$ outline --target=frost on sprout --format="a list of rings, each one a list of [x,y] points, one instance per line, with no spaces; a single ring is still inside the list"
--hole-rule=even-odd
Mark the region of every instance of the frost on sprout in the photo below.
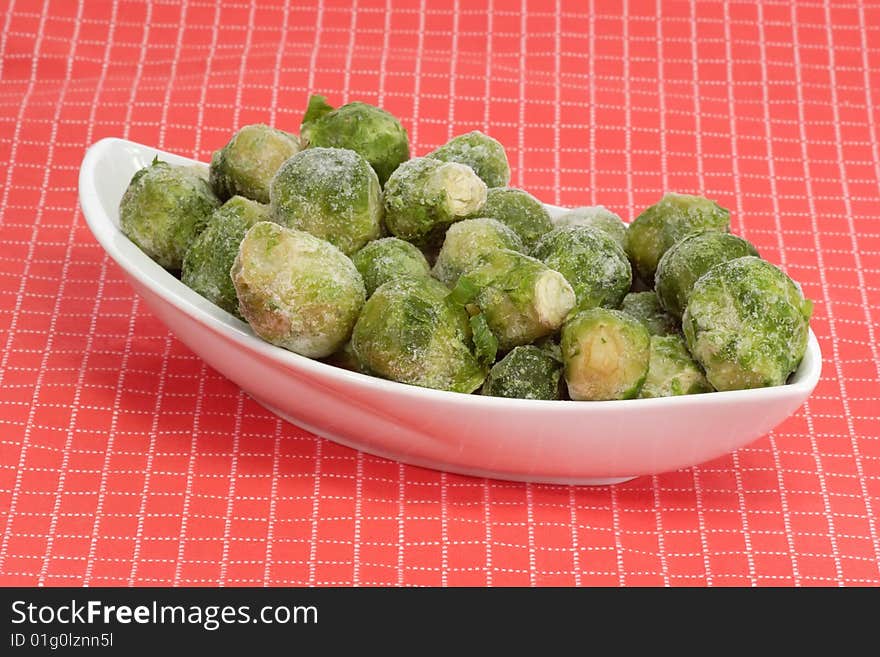
[[[353,350],[362,366],[372,374],[400,382],[431,388],[468,393],[473,392],[483,383],[486,371],[473,352],[468,314],[462,306],[450,301],[448,290],[443,284],[429,277],[395,279],[380,286],[367,302],[354,328],[352,339]]]
[[[447,162],[455,162],[467,165],[478,175],[489,188],[507,186],[510,179],[510,169],[506,153],[501,143],[480,131],[474,131],[456,136],[444,145],[429,153],[426,157]]]
[[[365,299],[364,285],[360,275],[349,258],[331,244],[306,232],[285,228],[273,223],[261,222],[248,229],[230,272],[238,296],[241,315],[247,320],[257,335],[274,344],[313,358],[328,356],[338,350],[348,339]]]
[[[403,162],[409,159],[409,146],[407,132],[396,118],[387,111],[362,102],[353,102],[336,109],[329,105],[323,96],[315,95],[310,98],[309,105],[301,126],[302,137],[310,147],[329,147],[349,149],[358,153],[367,161],[377,174],[379,182],[382,186],[395,169]]]
[[[519,188],[489,188],[485,203],[477,216],[494,218],[514,230],[520,238],[527,249],[531,249],[541,236],[550,231],[553,227],[549,214],[542,204],[530,194]]]
[[[552,269],[561,272],[572,286],[577,296],[578,308],[585,309],[599,306],[617,308],[630,288],[632,279],[631,266],[625,254],[611,237],[597,229],[584,226],[557,227],[543,236],[534,248],[534,255]]]
[[[239,246],[248,229],[257,222],[270,220],[269,207],[240,196],[234,196],[213,213],[205,230],[195,239],[185,255],[181,273],[181,282],[228,312],[240,317],[237,298],[230,274],[230,269],[238,252]]]
[[[639,396],[643,398],[662,397],[704,393],[714,390],[700,367],[691,356],[682,337],[676,334],[663,336],[659,335],[651,335],[649,369]]]
[[[562,330],[561,346],[564,363],[564,373],[570,397],[574,400],[609,400],[634,398],[638,395],[648,371],[650,352],[650,336],[640,322],[620,311],[600,308],[581,311],[567,320]]]
[[[583,226],[595,228],[605,233],[614,240],[622,249],[626,249],[626,241],[627,227],[620,216],[600,205],[579,207],[572,209],[554,219],[554,225],[559,227],[572,226]]]
[[[449,225],[480,209],[486,200],[486,186],[468,166],[455,163],[449,163],[427,158],[414,158],[400,165],[389,178],[384,188],[385,222],[388,230],[397,237],[421,245],[426,245]]]
[[[682,321],[685,338],[690,352],[703,367],[711,384],[718,390],[729,390],[782,385],[797,368],[806,350],[808,337],[808,323],[812,307],[789,278],[775,266],[755,256],[745,256],[715,265],[697,281],[693,288]]]
[[[728,232],[730,220],[729,211],[713,201],[702,197],[672,193],[667,193],[659,202],[643,211],[627,228],[627,252],[640,277],[648,284],[652,284],[659,260],[671,246],[690,233],[710,230],[724,232]]]
[[[758,256],[758,252],[749,242],[733,234],[713,231],[688,235],[676,243],[663,255],[658,264],[655,280],[657,295],[666,310],[677,318],[682,316],[692,289],[697,280],[712,267],[723,262],[745,256]]]
[[[271,183],[270,196],[273,215],[277,222],[288,227],[306,231],[333,244],[349,256],[369,242],[380,236],[383,211],[380,185],[375,173],[366,161],[353,150],[333,148],[308,148],[289,159],[280,168]]]
[[[631,292],[624,297],[620,307],[622,311],[639,320],[651,334],[661,336],[679,334],[679,327],[675,318],[665,312],[655,292],[649,291]]]
[[[575,294],[570,285],[560,273],[552,270],[538,260],[509,249],[497,249],[486,254],[475,267],[460,277],[451,295],[460,303],[472,303],[482,311],[490,328],[498,339],[500,349],[505,350],[520,345],[527,344],[557,331],[575,304]]]
[[[560,384],[562,371],[562,362],[549,351],[534,345],[517,346],[492,367],[482,389],[482,395],[513,398],[554,400],[561,398]]]
[[[524,247],[517,234],[510,228],[494,219],[488,218],[474,218],[455,223],[447,230],[444,241],[433,268],[433,275],[447,285],[454,286],[460,276],[479,262],[480,258],[493,250],[504,248],[522,252]]]
[[[206,226],[213,210],[221,204],[205,179],[192,167],[172,166],[155,158],[151,165],[135,173],[120,202],[119,211],[121,231],[151,258],[167,270],[176,271],[181,269],[184,256],[190,245]]]
[[[370,242],[356,253],[353,257],[353,261],[364,280],[368,298],[380,286],[386,282],[406,277],[420,277],[429,275],[429,265],[423,253],[417,247],[407,242],[391,236]]]
[[[217,195],[224,200],[234,195],[240,195],[262,203],[268,203],[270,182],[282,163],[301,150],[301,144],[296,136],[263,124],[253,124],[241,128],[224,147],[213,154],[210,169],[210,181]]]

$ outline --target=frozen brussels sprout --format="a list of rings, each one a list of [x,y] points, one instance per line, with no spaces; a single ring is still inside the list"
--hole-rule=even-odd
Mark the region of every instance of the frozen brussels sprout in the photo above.
[[[531,195],[523,190],[505,187],[488,189],[485,204],[479,209],[479,213],[471,216],[491,217],[506,225],[516,232],[527,249],[531,249],[542,236],[553,228],[549,213],[539,201]]]
[[[477,264],[482,256],[495,249],[504,248],[523,252],[523,244],[515,232],[497,220],[488,218],[476,218],[462,221],[450,226],[446,233],[443,245],[438,255],[432,272],[435,277],[450,286],[454,286],[460,276]]]
[[[798,366],[806,350],[812,303],[804,298],[792,280],[775,266],[755,256],[747,256],[717,264],[697,280],[691,292],[682,320],[684,335],[690,352],[703,367],[711,384],[718,390],[730,390],[782,385]]]
[[[180,270],[184,256],[191,243],[204,229],[212,213],[221,204],[207,181],[196,168],[173,166],[156,158],[151,164],[135,173],[120,202],[119,210],[121,231],[151,258],[167,270],[176,271]]]
[[[301,144],[296,136],[263,124],[253,124],[241,128],[224,147],[213,154],[210,167],[210,182],[216,194],[224,200],[234,195],[240,195],[262,203],[269,203],[270,185],[272,179],[282,163],[301,150]]]
[[[270,220],[269,207],[240,196],[234,196],[212,213],[207,226],[193,242],[183,258],[181,281],[189,287],[228,312],[240,317],[237,298],[230,274],[230,270],[238,252],[239,246],[248,229],[257,222]]]
[[[412,244],[394,237],[387,237],[368,243],[353,256],[352,260],[363,278],[368,298],[381,285],[388,281],[406,277],[428,276],[431,272],[428,263],[422,252]]]
[[[325,363],[348,370],[364,374],[370,374],[361,364],[354,352],[351,340],[349,340],[339,349],[328,357],[321,359]]]
[[[574,400],[604,400],[627,399],[637,397],[648,372],[650,356],[650,335],[639,321],[620,311],[601,308],[579,311],[565,323],[562,329],[561,347],[564,363],[564,372],[570,397]]]
[[[353,254],[368,242],[380,237],[383,212],[380,185],[375,173],[366,161],[353,150],[334,148],[309,148],[288,159],[281,167],[272,181],[270,191],[271,205],[274,218],[279,224],[308,232],[331,243],[347,255]]]
[[[401,164],[387,180],[384,191],[387,229],[395,236],[423,246],[431,243],[451,224],[480,210],[485,203],[487,191],[485,183],[466,165],[427,158],[414,158]]]
[[[704,393],[714,391],[700,368],[688,351],[684,341],[679,335],[652,335],[650,342],[650,358],[648,372],[639,396],[643,398],[663,397]]]
[[[287,228],[268,222],[259,222],[250,228],[243,239],[231,270],[231,275],[239,301],[240,312],[259,336],[267,341],[308,357],[319,358],[331,355],[348,340],[365,300],[364,286],[360,275],[350,259],[333,245],[306,232]]]
[[[758,252],[749,242],[733,234],[714,231],[709,231],[686,236],[669,248],[659,261],[655,277],[655,287],[657,295],[664,308],[673,316],[680,318],[684,311],[690,293],[696,281],[714,265],[744,256],[759,256]]]
[[[428,154],[427,157],[448,162],[456,162],[470,166],[489,188],[508,186],[510,179],[510,169],[506,153],[502,144],[493,138],[479,131],[474,131],[456,136],[444,145]]]
[[[562,274],[549,268],[538,260],[509,249],[496,249],[484,255],[476,266],[460,277],[452,293],[452,298],[462,304],[472,304],[479,308],[497,339],[501,350],[507,350],[516,346],[530,343],[559,329],[567,315],[575,305],[575,292]]]
[[[552,400],[560,399],[561,393],[560,386],[562,363],[547,351],[534,345],[517,346],[492,367],[482,388],[482,395],[512,398]]]
[[[449,291],[443,284],[430,277],[397,279],[381,285],[366,303],[352,334],[352,347],[360,363],[371,373],[388,379],[425,387],[467,393],[473,392],[484,382],[486,369],[473,354],[468,314],[463,307],[449,299]]]
[[[645,291],[641,292],[631,292],[625,296],[619,309],[637,319],[642,323],[651,335],[663,336],[676,334],[680,331],[676,320],[663,309],[654,291]]]
[[[631,266],[624,252],[611,237],[599,229],[583,226],[557,227],[544,235],[534,247],[533,255],[551,268],[563,274],[576,292],[578,309],[586,309],[599,306],[617,308],[630,289],[632,278]]]
[[[673,193],[667,193],[659,202],[643,211],[629,226],[627,232],[627,252],[634,266],[643,280],[649,284],[653,284],[655,272],[660,259],[671,246],[690,233],[710,230],[724,232],[729,230],[729,211],[710,200],[703,197]]]
[[[554,221],[555,226],[586,226],[595,228],[607,234],[614,239],[621,248],[625,250],[626,242],[627,226],[620,217],[603,206],[586,206],[573,209],[557,217]]]
[[[382,186],[399,164],[409,159],[409,146],[407,132],[393,115],[384,110],[362,102],[353,102],[336,109],[331,107],[323,96],[312,95],[301,126],[301,136],[309,147],[334,147],[354,150],[366,159],[375,171]]]

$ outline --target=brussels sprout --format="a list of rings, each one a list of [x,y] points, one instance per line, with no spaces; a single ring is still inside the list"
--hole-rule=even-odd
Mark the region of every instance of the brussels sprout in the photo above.
[[[380,286],[366,303],[352,335],[352,345],[359,362],[372,374],[397,381],[425,387],[467,393],[473,392],[484,382],[486,371],[472,352],[468,314],[463,307],[449,299],[449,291],[443,284],[429,277],[392,280]]]
[[[119,210],[121,231],[152,259],[167,270],[180,271],[184,255],[192,242],[206,226],[211,214],[221,204],[208,183],[195,168],[176,166],[160,161],[156,157],[151,165],[140,170],[134,174],[120,202]]]
[[[808,324],[813,304],[804,298],[792,280],[775,266],[755,256],[746,256],[715,265],[694,283],[682,321],[684,335],[690,352],[703,367],[711,384],[719,391],[781,385],[798,366],[806,350],[808,339]]]
[[[487,195],[485,203],[473,217],[477,216],[494,218],[509,227],[516,232],[527,249],[531,249],[542,236],[553,228],[549,213],[539,201],[531,195],[523,190],[503,187],[489,189]]]
[[[704,393],[713,391],[701,368],[693,359],[688,351],[684,341],[679,335],[652,335],[650,343],[650,357],[648,373],[640,392],[640,398],[664,397]]]
[[[234,196],[211,215],[208,225],[192,243],[183,259],[181,279],[184,284],[228,312],[240,317],[237,298],[230,274],[230,270],[238,252],[239,246],[248,229],[257,222],[270,220],[269,207],[240,196]]]
[[[240,312],[259,336],[267,341],[308,357],[318,358],[328,356],[342,347],[348,339],[365,299],[364,285],[360,275],[350,259],[333,245],[306,232],[287,228],[268,222],[258,222],[246,232],[231,270],[231,275],[239,301]]]
[[[454,286],[460,276],[477,264],[482,256],[494,249],[504,248],[523,252],[523,244],[515,232],[502,223],[490,218],[474,218],[455,223],[447,230],[443,244],[433,269],[433,276],[450,286]]]
[[[493,138],[479,131],[474,131],[456,136],[444,145],[429,153],[426,157],[447,162],[456,162],[470,166],[489,188],[508,186],[510,179],[510,170],[508,161],[503,145]]]
[[[676,334],[680,331],[675,318],[665,312],[654,291],[645,291],[643,292],[631,292],[625,296],[621,304],[620,310],[637,319],[642,323],[651,335],[663,336]]]
[[[301,126],[301,135],[309,147],[334,147],[354,150],[367,160],[377,174],[380,184],[384,185],[391,174],[401,163],[409,159],[409,146],[407,132],[396,118],[385,110],[360,102],[352,102],[334,110],[323,96],[313,95],[309,101],[309,105]]]
[[[388,281],[406,277],[428,276],[430,272],[429,264],[422,252],[412,244],[394,237],[387,237],[368,243],[353,256],[353,262],[363,278],[366,287],[367,297],[371,296],[378,287]]]
[[[213,154],[210,167],[210,182],[218,197],[225,200],[234,195],[240,195],[262,203],[269,203],[269,197],[271,180],[283,162],[301,150],[301,144],[296,136],[263,124],[253,124],[241,128],[224,147]]]
[[[716,203],[703,197],[672,193],[667,193],[659,202],[643,211],[629,226],[627,233],[627,252],[641,278],[648,284],[653,284],[657,264],[664,253],[676,242],[692,232],[712,231],[725,232],[729,231],[729,211]]]
[[[688,297],[696,281],[714,265],[744,256],[759,256],[758,252],[749,242],[733,234],[713,231],[688,235],[669,248],[659,261],[655,277],[655,287],[657,295],[664,308],[672,315],[680,319],[686,306]]]
[[[496,249],[483,256],[477,266],[462,275],[452,293],[453,299],[462,304],[473,304],[481,310],[491,330],[497,337],[501,351],[530,343],[559,329],[567,315],[575,305],[575,293],[563,275],[549,268],[538,260],[509,249]]]
[[[389,178],[385,186],[385,222],[390,232],[397,237],[422,245],[427,245],[451,224],[479,210],[485,204],[487,189],[485,183],[466,165],[427,158],[413,158],[400,165]]]
[[[597,229],[584,226],[557,227],[543,236],[534,247],[533,254],[551,268],[563,274],[572,286],[577,296],[578,309],[586,309],[599,306],[617,308],[630,288],[632,279],[631,266],[624,252],[611,237]]]
[[[349,340],[339,349],[328,357],[321,359],[325,363],[344,369],[364,374],[370,374],[361,364],[354,352],[351,340]]]
[[[620,217],[603,206],[586,206],[573,209],[559,216],[554,220],[554,224],[559,227],[566,226],[586,226],[595,228],[604,232],[614,239],[621,248],[625,250],[626,242],[627,226]]]
[[[482,389],[482,395],[512,398],[529,399],[556,400],[561,398],[560,382],[563,364],[545,350],[533,345],[517,346],[492,367]]]
[[[364,159],[352,150],[333,148],[309,148],[288,159],[281,167],[272,181],[270,193],[273,216],[279,224],[308,232],[331,243],[349,256],[380,235],[383,210],[380,185],[375,173]]]
[[[601,308],[579,311],[565,323],[562,329],[561,347],[564,361],[564,371],[570,397],[574,400],[610,400],[635,398],[638,394],[648,372],[650,353],[650,335],[639,321],[620,311]]]

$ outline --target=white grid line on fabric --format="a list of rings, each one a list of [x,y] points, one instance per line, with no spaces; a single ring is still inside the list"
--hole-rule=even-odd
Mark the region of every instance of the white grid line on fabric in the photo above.
[[[592,12],[562,11],[560,15],[564,18],[585,19],[593,17],[605,20],[619,20],[620,16],[612,13]],[[448,10],[428,8],[399,7],[394,10],[401,14],[448,15]],[[232,2],[224,0],[224,9],[248,9],[250,5],[244,2]],[[495,14],[499,16],[520,17],[520,11],[514,10],[496,9]],[[529,10],[529,16],[551,18],[556,14],[550,11]],[[348,15],[348,8],[344,6],[330,6],[325,9],[329,13],[339,13]],[[655,17],[649,14],[643,15],[636,15],[630,17],[632,21],[652,22]],[[801,7],[823,9],[825,4],[821,2],[798,2]],[[689,18],[667,15],[662,15],[662,20],[669,22],[686,22]],[[200,2],[196,0],[190,3],[193,8],[213,8],[213,3],[208,1]],[[704,23],[722,23],[723,19],[702,15],[699,21]],[[790,3],[786,0],[775,2],[769,0],[764,5],[790,8]],[[39,18],[41,13],[22,10],[15,13],[23,17]],[[483,16],[483,11],[479,9],[462,9],[461,14]],[[766,25],[788,27],[790,24],[783,21],[767,19]],[[382,7],[368,7],[361,7],[362,13],[379,13],[383,11]],[[751,26],[754,24],[746,19],[730,19],[733,24]],[[825,24],[808,23],[801,23],[801,27],[823,29]],[[53,21],[64,22],[71,22],[73,18],[66,16],[53,16]],[[120,24],[139,28],[140,23],[132,21],[125,21]],[[105,24],[101,19],[85,19],[85,23]],[[265,6],[260,10],[281,12],[281,8]],[[839,25],[840,30],[857,30],[855,26]],[[175,23],[157,23],[160,27],[173,28]],[[199,29],[208,29],[204,26],[195,25]],[[230,29],[244,29],[233,25]],[[174,4],[162,2],[161,5]],[[264,31],[270,29],[263,26]]]
[[[834,535],[835,529],[825,474],[815,441],[811,436],[811,444],[814,454],[823,502],[827,516],[828,526],[838,585],[842,585],[842,569],[837,542]],[[768,164],[771,172],[771,185],[775,184],[773,177],[775,172],[773,168],[773,151],[770,119],[765,109]],[[781,224],[777,217],[776,222],[780,256],[783,269],[787,268],[785,249],[785,240]],[[799,61],[797,29],[797,16],[793,14],[792,32],[794,43],[794,50],[795,62]],[[812,203],[813,191],[808,171],[805,171],[805,180],[808,202],[813,212],[815,211]],[[809,400],[802,407],[808,427],[812,426]],[[763,36],[763,27],[760,23],[762,16],[762,8],[758,6],[759,24],[759,32]],[[762,66],[762,80],[768,79],[766,66]],[[796,81],[801,81],[800,71],[796,66]],[[832,310],[829,303],[827,310],[831,319]],[[768,92],[765,85],[763,93],[766,99]],[[817,252],[817,258],[821,258],[821,254]],[[798,99],[802,97],[799,92]],[[762,55],[764,50],[762,45]]]
[[[34,45],[29,83],[21,102],[20,109],[17,117],[10,154],[11,160],[7,169],[7,176],[0,204],[0,226],[6,214],[6,205],[8,201],[17,152],[17,139],[20,132],[29,97],[36,83],[38,56],[41,44],[41,35],[47,18],[41,15],[37,38]],[[5,382],[8,362],[21,308],[31,263],[29,258],[33,254],[36,235],[43,213],[39,212],[36,217],[19,288],[16,295],[16,302],[8,330],[6,343],[0,363],[0,390]],[[12,527],[20,494],[27,454],[30,432],[26,423],[20,448],[17,470],[11,498],[7,513],[3,536],[0,545],[0,571],[5,566],[9,543],[12,533]],[[48,0],[44,0],[43,9],[44,14],[48,5]],[[45,190],[40,190],[41,197],[44,197]],[[33,419],[31,410],[27,418]]]
[[[263,586],[269,586],[272,580],[271,578],[272,564],[278,560],[274,560],[273,547],[275,541],[274,534],[274,529],[277,523],[284,519],[279,519],[277,513],[277,501],[279,497],[277,490],[281,477],[280,472],[281,433],[282,429],[281,421],[278,417],[275,422],[275,433],[273,443],[272,468],[272,481],[270,490],[269,511],[269,521],[267,527],[266,554],[263,581]],[[230,514],[230,525],[234,518]],[[229,535],[227,543],[233,540]],[[243,390],[241,396],[243,401],[244,395]]]
[[[170,336],[165,337],[158,387],[154,406],[144,472],[143,490],[139,504],[131,564],[126,584],[131,587],[136,583],[144,532],[144,522],[151,483],[153,470],[152,466],[155,452],[160,411],[171,348]],[[146,6],[146,16],[135,76],[130,90],[129,103],[123,123],[123,137],[128,138],[132,124],[134,103],[143,78],[143,72],[146,59],[153,5],[149,1]],[[133,304],[132,315],[128,326],[129,334],[126,338],[126,353],[130,352],[135,316],[138,306]],[[93,535],[90,546],[90,555],[94,558],[97,536]],[[97,533],[97,517],[94,532]],[[117,391],[113,398],[119,397]],[[88,576],[84,580],[88,585]]]
[[[0,33],[0,80],[4,80],[4,66],[7,56],[7,42],[10,31],[10,27],[12,19],[16,12],[15,4],[16,0],[10,0],[3,26],[2,33]]]
[[[152,414],[142,490],[140,497],[132,554],[132,560],[127,580],[127,586],[133,586],[138,582],[137,575],[144,538],[144,522],[147,515],[146,510],[149,499],[149,492],[152,484],[153,464],[159,432],[159,422],[163,399],[166,393],[164,383],[168,377],[168,367],[171,355],[172,341],[170,335],[166,335],[163,344],[163,349],[157,388]],[[131,130],[132,109],[139,87],[147,52],[148,38],[150,33],[148,20],[146,21],[136,76],[131,89],[131,100],[130,107],[125,117],[122,136],[127,137]],[[139,299],[135,298],[132,308],[132,316],[129,321],[125,345],[125,355],[132,351],[132,342]],[[94,559],[97,540],[98,518],[96,513],[96,519],[90,546],[90,565]],[[120,394],[118,388],[114,391],[113,418],[118,414],[118,399]],[[152,2],[147,2],[147,18],[151,16]],[[112,445],[108,444],[107,450],[108,454]],[[89,576],[83,579],[88,584]],[[121,385],[122,368],[119,381]],[[87,568],[87,575],[92,572]]]
[[[277,69],[267,61],[266,67],[249,67],[249,72],[256,74],[274,74],[278,69],[282,73],[302,74],[315,73],[345,73],[344,67],[328,67],[311,69],[306,66],[283,66]],[[583,83],[589,81],[589,74],[563,71],[559,83],[563,89],[578,91]],[[635,88],[632,92],[634,96],[655,99],[655,91],[649,86],[656,83],[656,79],[632,74],[631,82],[643,84],[645,88]],[[531,85],[553,87],[556,83],[551,72],[529,70]],[[495,63],[493,68],[508,72],[510,76],[493,73],[494,79],[499,82],[517,83],[518,67]],[[200,89],[198,82],[203,76],[195,74],[183,74],[178,77],[182,81],[176,88],[183,91]],[[609,83],[596,88],[606,92],[617,92],[620,77],[596,74],[595,81]],[[55,91],[37,90],[33,94],[36,98],[36,105],[53,103]],[[0,104],[17,108],[22,92],[16,90],[0,94],[9,96],[10,100]],[[820,82],[803,81],[803,88],[827,91],[829,86]],[[446,81],[448,75],[427,70],[422,76],[429,79]],[[862,86],[839,83],[837,88],[842,91],[865,92]],[[671,99],[691,100],[690,94],[667,90],[667,97]],[[464,81],[483,81],[483,76],[461,72],[457,77]],[[767,85],[784,89],[792,86],[789,81],[769,79]],[[424,98],[434,100],[447,100],[446,94],[430,91],[424,93]],[[531,105],[553,105],[552,99],[530,98],[527,102]],[[447,58],[425,55],[421,60],[427,63],[439,63],[448,62]],[[394,98],[410,98],[412,94],[401,91],[386,91],[387,96]],[[758,87],[762,83],[749,80],[736,80],[736,85],[742,87]],[[742,105],[762,106],[761,101],[741,97],[738,101]],[[217,70],[216,75],[220,77],[237,77],[237,70]],[[562,107],[582,108],[583,104],[576,101],[562,99]],[[144,107],[160,107],[160,101],[140,100],[137,105]],[[213,87],[217,89],[234,89],[234,82],[216,82]],[[143,86],[143,90],[162,91],[166,85],[153,83]],[[483,101],[482,97],[469,94],[460,94],[458,100]],[[701,95],[708,100],[722,100],[724,96],[717,96],[705,89]],[[129,87],[121,82],[115,86],[108,86],[107,91],[127,91]],[[726,81],[704,80],[703,84],[709,87],[726,85]],[[666,79],[669,84],[686,85],[686,79],[672,77]],[[228,128],[207,125],[206,131],[227,133]],[[781,125],[793,125],[797,122],[778,116],[776,120]],[[72,100],[68,103],[70,107],[87,106],[89,102]],[[676,116],[693,116],[688,111],[673,109],[672,114]],[[808,125],[829,125],[829,120],[807,121]],[[853,121],[841,121],[841,125],[860,127],[861,123]],[[206,108],[220,108],[228,105],[211,101]],[[252,88],[269,90],[269,84],[254,83]],[[263,105],[245,105],[244,109],[265,110]],[[811,105],[826,106],[822,101],[816,99],[805,102]],[[728,116],[709,112],[704,115],[722,119]],[[499,98],[495,102],[513,104],[516,100]],[[239,62],[239,56],[230,55],[224,59],[232,62]],[[361,70],[354,67],[351,72],[371,74],[372,70]],[[788,101],[770,100],[769,105],[783,105]],[[738,116],[744,122],[758,120],[748,116]],[[181,101],[181,107],[195,106],[194,102]],[[599,102],[598,107],[617,109],[615,105],[606,105]],[[813,67],[817,71],[827,71],[827,67],[817,66]],[[110,101],[110,106],[120,106],[119,101]],[[834,142],[819,140],[812,143],[822,144]],[[322,47],[332,51],[335,46],[327,45]],[[416,55],[417,49],[406,53],[412,56]],[[194,59],[190,63],[202,62],[203,58]],[[573,78],[576,82],[563,82],[567,78]],[[215,62],[222,61],[225,57],[217,56]],[[514,125],[516,122],[506,122],[499,125]],[[680,64],[690,64],[690,60],[682,60]],[[760,60],[754,60],[751,64],[760,65]],[[42,95],[47,96],[45,100],[39,100]],[[804,69],[810,70],[810,66],[805,64]],[[271,58],[268,52],[264,59]],[[194,84],[186,84],[189,79]],[[719,60],[718,65],[726,63]],[[581,124],[570,124],[576,127]]]
[[[595,65],[596,59],[596,40],[595,19],[593,15],[594,0],[590,0],[590,16],[588,25],[589,57],[588,71],[587,75],[589,94],[589,136],[588,147],[589,155],[590,205],[597,205],[597,190],[596,131],[596,112],[597,106]],[[561,84],[557,80],[557,85]]]
[[[180,515],[180,529],[177,554],[172,585],[177,586],[183,584],[182,573],[186,553],[187,540],[187,532],[189,528],[190,510],[192,504],[194,471],[198,450],[199,439],[200,417],[202,407],[204,386],[204,378],[207,365],[203,362],[200,366],[200,373],[198,386],[199,394],[196,399],[195,411],[192,416],[192,425],[190,445],[190,452],[187,460],[186,479],[183,497],[182,511]]]
[[[44,586],[52,558],[52,553],[60,510],[75,434],[74,430],[81,401],[89,355],[91,355],[98,310],[103,291],[103,279],[99,277],[94,301],[90,315],[88,336],[77,373],[74,398],[70,408],[70,417],[55,497],[42,564],[37,582],[38,586]],[[114,0],[111,10],[110,23],[104,54],[104,63],[96,86],[95,97],[99,98],[106,75],[115,32],[114,22],[117,15],[118,2]],[[73,210],[74,219],[71,223],[61,282],[59,286],[56,307],[64,295],[66,282],[70,280],[68,274],[72,247],[75,242],[76,226],[75,216],[77,211]],[[89,115],[89,127],[86,133],[86,141],[91,143],[98,104],[94,103]],[[77,19],[82,19],[82,2],[77,8]],[[72,67],[75,52],[71,52],[68,65]],[[63,98],[64,86],[58,106],[63,106]],[[76,35],[71,40],[71,44],[77,41]],[[80,24],[78,20],[75,30],[79,29]]]
[[[837,157],[841,175],[842,194],[855,264],[855,271],[862,301],[869,346],[878,376],[880,379],[880,359],[874,333],[874,323],[869,305],[856,228],[854,224],[846,162],[843,151],[843,140],[841,134],[839,103],[836,87],[837,79],[835,69],[835,46],[832,31],[830,27],[830,6],[826,0],[824,6],[826,21],[826,34],[828,49],[828,69],[829,73]],[[880,543],[870,495],[867,485],[858,443],[853,429],[851,436],[853,457],[860,480],[874,552],[877,558],[878,572],[880,574]],[[872,111],[867,111],[869,126],[873,127]],[[843,401],[845,413],[849,414],[848,402],[844,396]],[[865,87],[866,105],[870,100],[869,91],[870,87]],[[871,137],[872,146],[876,146],[876,138]],[[797,36],[795,32],[795,51],[798,46]],[[875,169],[880,166],[880,162],[875,161]]]

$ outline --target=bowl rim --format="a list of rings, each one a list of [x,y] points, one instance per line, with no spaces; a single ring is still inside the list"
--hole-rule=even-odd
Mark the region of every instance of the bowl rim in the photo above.
[[[96,142],[87,149],[80,168],[78,184],[79,201],[87,224],[102,248],[125,272],[156,295],[206,328],[269,360],[288,368],[337,380],[341,383],[380,390],[406,397],[479,406],[496,411],[556,408],[559,413],[576,413],[622,411],[628,408],[648,408],[662,406],[696,406],[754,401],[758,398],[788,397],[794,395],[808,397],[816,386],[821,375],[822,359],[820,347],[813,330],[809,328],[808,343],[804,358],[788,383],[779,386],[657,398],[593,401],[515,399],[432,389],[367,375],[304,356],[264,341],[253,333],[247,324],[199,295],[147,256],[123,234],[114,218],[107,213],[98,198],[98,183],[95,173],[97,164],[108,151],[118,147],[135,147],[150,159],[155,155],[172,163],[208,167],[206,163],[121,138],[107,137]],[[560,213],[569,209],[544,203],[552,213]]]

